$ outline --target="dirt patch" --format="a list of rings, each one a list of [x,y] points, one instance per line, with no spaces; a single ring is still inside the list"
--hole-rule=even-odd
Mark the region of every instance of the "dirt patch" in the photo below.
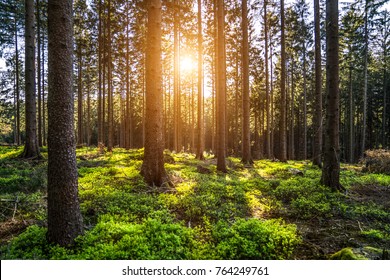
[[[8,220],[8,221],[0,223],[0,245],[6,244],[8,241],[17,236],[22,232],[29,226],[33,224],[33,222],[32,221]]]
[[[351,188],[348,195],[350,198],[359,203],[372,202],[379,205],[383,205],[384,208],[389,209],[390,209],[390,186],[365,185],[356,185]]]

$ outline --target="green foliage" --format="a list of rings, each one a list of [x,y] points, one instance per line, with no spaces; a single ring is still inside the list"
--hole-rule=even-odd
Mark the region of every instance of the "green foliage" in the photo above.
[[[332,260],[364,260],[365,258],[361,256],[357,255],[353,252],[352,248],[343,248],[343,249],[331,255],[330,258]]]
[[[219,256],[223,259],[286,259],[292,256],[293,251],[300,241],[296,234],[296,227],[293,225],[286,225],[279,220],[273,220],[261,221],[257,219],[251,219],[247,220],[239,219],[231,226],[225,222],[219,222],[214,229],[213,234],[217,244],[216,249]]]
[[[380,195],[363,201],[361,195],[366,193],[385,192],[390,175],[361,173],[359,166],[342,165],[341,179],[348,192],[344,194],[334,192],[319,183],[321,169],[306,162],[292,161],[285,163],[264,160],[256,161],[253,167],[244,167],[238,158],[228,158],[229,173],[223,174],[216,172],[215,159],[209,158],[204,161],[197,161],[192,154],[177,153],[169,154],[169,163],[164,164],[175,187],[162,189],[148,187],[139,173],[144,151],[117,149],[112,153],[99,154],[96,149],[80,148],[77,152],[81,209],[87,230],[84,236],[78,237],[74,248],[63,248],[47,244],[45,236],[46,228],[32,226],[1,248],[1,258],[9,259],[286,259],[297,258],[295,248],[306,239],[301,239],[296,226],[285,222],[282,218],[309,226],[312,221],[320,221],[316,226],[322,226],[322,221],[343,220],[358,226],[354,220],[360,221],[365,231],[348,232],[355,238],[375,247],[388,246],[389,240],[387,233],[390,214],[386,205],[382,205]],[[4,153],[0,153],[0,194],[2,201],[0,222],[7,222],[13,217],[16,198],[18,201],[15,219],[46,224],[46,161],[33,162],[17,159],[20,149],[0,147]],[[196,167],[201,164],[211,172],[206,174],[200,173]],[[344,242],[341,246],[352,246]]]

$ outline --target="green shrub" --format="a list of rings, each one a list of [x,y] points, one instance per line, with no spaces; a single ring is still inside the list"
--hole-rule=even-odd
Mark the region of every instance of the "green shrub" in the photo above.
[[[297,237],[295,225],[286,225],[280,220],[273,220],[261,221],[257,219],[248,219],[250,220],[238,219],[231,227],[225,222],[219,222],[215,227],[213,231],[213,236],[217,244],[216,247],[218,257],[222,259],[271,259],[275,260],[282,259],[288,259],[292,254],[295,248],[300,242],[299,238]]]

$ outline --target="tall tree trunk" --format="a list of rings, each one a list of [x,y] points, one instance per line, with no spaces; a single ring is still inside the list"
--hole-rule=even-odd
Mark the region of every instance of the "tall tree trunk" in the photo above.
[[[77,83],[78,95],[77,93],[78,100],[78,104],[77,108],[78,114],[78,127],[77,132],[78,130],[77,144],[81,146],[84,142],[83,127],[83,100],[82,79],[82,59],[81,42],[79,42],[78,47],[78,76]]]
[[[290,159],[294,160],[295,158],[295,133],[294,129],[295,121],[294,122],[295,116],[295,87],[294,70],[295,66],[294,61],[292,58],[291,65],[291,97],[290,104],[291,109],[290,124],[290,154]]]
[[[204,123],[204,119],[203,96],[203,48],[202,43],[203,45],[202,30],[202,1],[198,0],[198,81],[197,85],[198,95],[197,101],[198,105],[197,122],[197,134],[198,138],[197,141],[197,145],[196,158],[202,160],[204,159],[204,128],[203,129]]]
[[[265,83],[266,105],[266,128],[267,126],[266,135],[266,140],[265,138],[266,145],[265,152],[267,159],[271,158],[271,134],[270,117],[271,119],[270,112],[270,106],[272,106],[270,103],[269,81],[268,59],[268,25],[267,8],[268,0],[264,0],[264,5],[263,9],[264,15],[264,40],[265,62]]]
[[[26,138],[24,150],[21,156],[24,158],[41,158],[39,150],[37,135],[36,112],[35,82],[35,31],[34,26],[35,22],[34,5],[34,0],[25,0],[25,8],[26,14],[25,21],[25,116]]]
[[[303,46],[303,139],[302,152],[303,150],[302,156],[305,161],[307,158],[307,82],[306,63],[306,56],[305,43]]]
[[[98,126],[98,147],[102,148],[103,146],[104,141],[103,132],[104,127],[103,123],[102,108],[103,104],[102,99],[102,88],[103,84],[102,77],[102,59],[103,61],[102,52],[103,43],[102,40],[103,39],[102,32],[102,0],[99,0],[98,5],[98,19],[99,23],[98,24],[98,95],[97,114],[98,120],[97,118]]]
[[[340,168],[339,126],[339,39],[338,16],[338,0],[327,0],[326,5],[326,54],[327,58],[326,63],[326,87],[327,93],[326,116],[326,127],[324,157],[322,172],[321,183],[335,190],[341,190],[342,188],[339,180]]]
[[[352,163],[354,162],[354,120],[353,98],[353,92],[352,73],[352,65],[350,65],[349,70],[349,150],[349,162]]]
[[[270,47],[270,108],[271,106],[270,111],[270,138],[270,159],[273,159],[274,157],[274,103],[273,84],[273,49],[271,45]]]
[[[384,65],[383,74],[383,102],[382,123],[382,145],[385,149],[386,148],[388,147],[387,138],[386,127],[387,129],[387,121],[386,123],[387,117],[387,44],[386,39],[383,44]],[[385,12],[384,15],[384,21],[385,25],[384,32],[387,32],[388,28],[387,27],[387,12]],[[389,36],[389,35],[385,33],[385,37]]]
[[[147,42],[146,57],[146,115],[147,119],[145,125],[145,152],[143,164],[141,169],[141,173],[148,184],[153,185],[160,186],[167,182],[167,175],[164,167],[163,148],[164,150],[162,115],[163,96],[162,95],[162,77],[161,70],[162,66],[161,59],[161,0],[150,0],[148,4]]]
[[[364,26],[364,67],[364,76],[363,97],[363,115],[362,132],[362,136],[361,147],[360,156],[363,157],[366,147],[366,141],[367,119],[367,97],[368,75],[368,0],[365,0],[365,5]]]
[[[113,93],[112,82],[113,84],[112,77],[112,66],[111,43],[111,39],[112,41],[111,34],[111,0],[108,0],[108,16],[107,27],[108,35],[107,33],[108,39],[108,61],[107,59],[108,65],[107,69],[108,73],[108,144],[107,148],[109,152],[112,152],[113,147],[114,135],[113,106]]]
[[[87,134],[86,136],[87,144],[88,148],[91,144],[91,137],[92,133],[91,122],[91,102],[90,77],[90,73],[89,64],[87,67],[87,113],[86,130]]]
[[[286,81],[286,69],[285,55],[286,57],[285,50],[285,17],[284,4],[284,0],[280,0],[281,5],[280,9],[281,17],[281,76],[280,87],[281,93],[280,116],[280,127],[279,125],[280,133],[280,146],[279,157],[280,161],[285,162],[287,161],[286,136],[286,91],[285,87]]]
[[[218,52],[217,61],[217,102],[217,137],[218,141],[217,154],[217,170],[223,172],[227,172],[225,159],[226,157],[226,113],[225,115],[226,107],[226,69],[225,46],[224,23],[225,22],[224,9],[224,4],[223,0],[217,0],[217,54]]]
[[[14,26],[14,30],[15,34],[14,33],[15,39],[15,76],[16,82],[15,80],[16,100],[16,144],[19,146],[21,143],[20,128],[20,88],[19,81],[20,77],[19,70],[19,55],[18,40],[17,19],[17,11],[15,10]]]
[[[174,98],[175,102],[174,107],[175,114],[174,135],[174,148],[176,152],[181,152],[183,144],[182,141],[182,132],[181,109],[181,105],[180,82],[180,33],[179,29],[180,21],[179,13],[180,9],[180,5],[177,0],[174,0]]]
[[[37,94],[38,106],[38,137],[38,143],[39,147],[42,147],[42,112],[41,91],[41,39],[40,32],[41,34],[40,5],[40,1],[38,0],[36,1],[37,21],[37,73],[37,84],[38,90]]]
[[[48,133],[48,227],[47,236],[48,242],[66,246],[72,245],[76,237],[83,233],[83,224],[78,197],[78,177],[76,161],[73,110],[73,84],[72,79],[73,71],[73,33],[72,0],[48,0],[48,11],[49,59],[48,63],[49,69],[49,81],[48,112],[49,116]]]
[[[321,46],[320,23],[320,13],[319,0],[314,0],[314,8],[315,40],[315,91],[314,124],[314,130],[313,153],[313,163],[321,168],[322,160],[322,99],[322,95],[321,91],[322,87],[322,81],[321,58]]]
[[[42,89],[42,135],[43,139],[42,142],[43,146],[46,146],[46,138],[47,140],[46,133],[46,112],[45,93],[45,39],[44,32],[42,32],[41,50],[42,58],[42,79],[41,77]]]
[[[242,104],[242,162],[245,164],[252,164],[253,162],[251,154],[250,131],[250,109],[249,86],[249,49],[248,26],[248,13],[247,0],[242,0],[242,30],[243,34],[242,43],[242,73],[243,81]]]

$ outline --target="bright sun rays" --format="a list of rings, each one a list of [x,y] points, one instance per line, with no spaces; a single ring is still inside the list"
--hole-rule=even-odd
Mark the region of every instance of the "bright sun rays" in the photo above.
[[[196,61],[192,58],[189,56],[182,56],[180,60],[180,69],[181,73],[185,74],[190,73],[196,70]]]

